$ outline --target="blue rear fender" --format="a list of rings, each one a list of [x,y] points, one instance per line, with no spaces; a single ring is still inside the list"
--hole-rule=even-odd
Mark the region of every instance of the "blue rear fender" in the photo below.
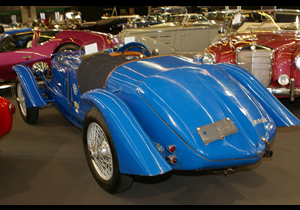
[[[150,176],[159,175],[173,170],[157,149],[139,123],[136,118],[126,104],[119,98],[113,94],[103,89],[96,89],[87,92],[81,96],[81,105],[85,100],[95,105],[99,110],[103,116],[106,122],[112,136],[117,153],[120,170],[121,173],[126,174]]]
[[[26,107],[29,108],[38,107],[42,106],[47,105],[47,99],[43,96],[41,91],[35,79],[31,69],[30,67],[23,65],[17,65],[12,68],[12,71],[15,71],[18,76],[21,85],[23,90],[24,98],[25,96]]]
[[[262,85],[254,76],[249,73],[244,69],[238,66],[232,64],[222,63],[216,64],[225,70],[230,74],[253,95],[256,96],[255,97],[271,117],[277,127],[290,126],[295,126],[300,124],[299,119],[292,114],[285,106],[281,104],[281,102]]]

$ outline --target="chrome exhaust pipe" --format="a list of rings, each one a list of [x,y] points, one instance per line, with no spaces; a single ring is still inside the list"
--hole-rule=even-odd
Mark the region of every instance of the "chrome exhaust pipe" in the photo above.
[[[273,156],[273,152],[274,151],[270,150],[270,143],[266,138],[262,137],[261,139],[264,141],[267,147],[267,148],[263,156],[264,157],[272,157]]]

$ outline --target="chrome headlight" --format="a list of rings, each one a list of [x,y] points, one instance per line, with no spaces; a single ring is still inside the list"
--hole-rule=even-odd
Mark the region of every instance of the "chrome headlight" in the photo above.
[[[205,52],[202,56],[202,63],[205,64],[213,64],[217,61],[215,61],[215,56],[211,53],[206,52],[206,54]]]
[[[278,83],[283,86],[285,86],[289,84],[289,76],[285,74],[281,75],[280,75],[278,79]]]
[[[295,65],[298,69],[299,71],[300,69],[300,54],[298,54],[295,58]]]

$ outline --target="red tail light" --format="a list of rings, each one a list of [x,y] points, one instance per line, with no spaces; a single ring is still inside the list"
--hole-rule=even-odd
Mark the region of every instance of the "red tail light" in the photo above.
[[[167,147],[167,151],[170,153],[174,153],[176,148],[175,145],[170,145],[168,146]]]
[[[167,156],[166,159],[169,164],[173,165],[177,163],[178,162],[176,156],[174,155],[169,155],[171,156]]]

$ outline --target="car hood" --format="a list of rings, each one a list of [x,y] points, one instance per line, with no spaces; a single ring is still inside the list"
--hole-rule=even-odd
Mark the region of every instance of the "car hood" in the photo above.
[[[223,69],[217,66],[206,65],[185,67],[179,69],[162,72],[149,76],[140,83],[139,92],[142,97],[149,105],[160,117],[177,135],[181,140],[187,144],[196,152],[201,156],[210,160],[222,160],[225,156],[226,159],[249,158],[257,157],[266,148],[261,139],[263,136],[271,142],[276,132],[276,128],[273,121],[262,107],[252,95]],[[225,119],[230,119],[234,124],[238,131],[228,135],[220,136],[220,138],[206,144],[198,133],[197,128],[203,128],[209,125],[214,129],[214,124]],[[219,128],[215,127],[217,133]]]
[[[245,33],[241,33],[229,36],[232,43],[238,47],[238,46],[246,44],[250,44],[250,45],[254,42],[257,44],[268,46],[272,48],[273,50],[282,49],[286,49],[290,50],[291,48],[292,50],[298,45],[294,43],[299,43],[299,36],[297,33],[289,32],[262,32],[258,33],[251,33],[253,34]]]

